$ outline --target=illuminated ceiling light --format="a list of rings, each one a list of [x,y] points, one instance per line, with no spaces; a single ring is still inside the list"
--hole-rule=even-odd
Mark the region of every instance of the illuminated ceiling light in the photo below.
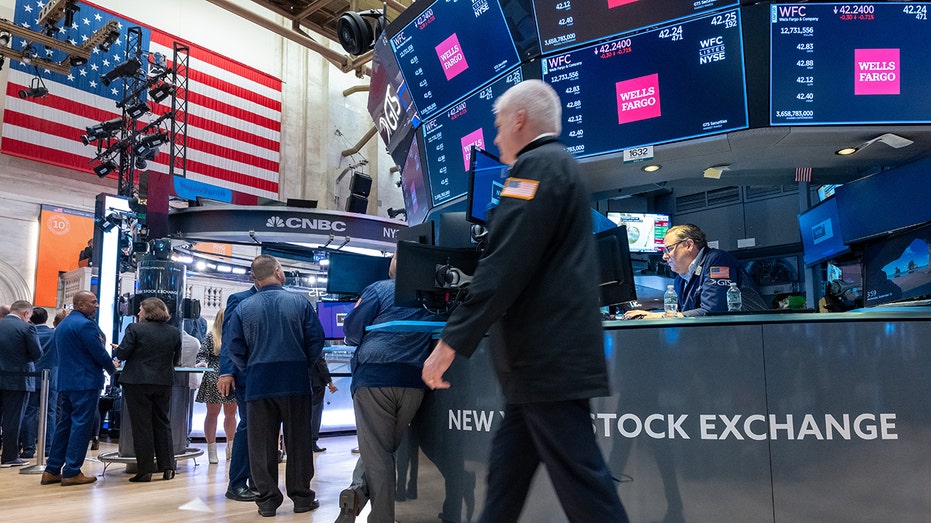
[[[241,275],[245,275],[247,271],[246,270],[245,268],[240,267],[236,267],[232,269],[232,273],[234,274]]]
[[[850,155],[856,153],[859,149],[855,147],[846,147],[848,148],[843,148],[836,151],[835,152],[836,155],[843,155],[841,156]]]
[[[653,172],[657,171],[661,169],[661,166],[657,164],[651,164],[645,166],[641,168],[642,171],[647,172]]]
[[[227,273],[231,273],[232,272],[232,268],[231,266],[223,265],[218,265],[216,269],[219,272]]]
[[[720,179],[723,172],[730,170],[730,166],[725,164],[723,165],[711,166],[703,171],[703,177],[713,179]]]

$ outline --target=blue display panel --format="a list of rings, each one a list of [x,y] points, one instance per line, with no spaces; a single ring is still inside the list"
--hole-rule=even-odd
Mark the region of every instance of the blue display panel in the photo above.
[[[390,38],[390,42],[402,73],[411,91],[415,105],[424,119],[437,113],[482,85],[521,62],[500,6],[497,0],[438,0]]]
[[[927,95],[931,90],[931,76],[927,73],[931,58],[931,27],[928,23],[928,3],[906,3],[842,4],[780,4],[770,6],[771,36],[771,94],[770,121],[772,125],[858,124],[871,123],[922,123],[931,121],[931,104]]]
[[[484,151],[473,147],[472,152],[471,167],[469,173],[469,181],[466,218],[470,222],[484,225],[487,221],[487,213],[499,204],[501,190],[502,191],[510,170],[509,166],[500,162],[498,158]]]
[[[425,122],[421,128],[423,134],[424,154],[434,206],[438,205],[467,193],[470,152],[472,145],[498,156],[498,151],[493,142],[496,132],[492,110],[494,100],[510,88],[523,80],[523,72],[518,68],[456,104],[432,120]]]
[[[836,198],[829,198],[798,216],[799,225],[803,248],[804,263],[809,266],[828,260],[851,250],[844,244]]]
[[[343,339],[345,336],[343,328],[344,320],[348,313],[352,311],[357,303],[353,301],[317,301],[317,313],[326,339]]]
[[[636,146],[657,144],[747,128],[748,124],[744,67],[739,10],[731,10],[542,59],[543,79],[553,86],[563,102],[563,123],[562,140],[571,154],[582,157],[617,151]]]
[[[665,23],[715,10],[739,5],[738,0],[704,0],[695,2],[679,0],[654,1],[638,0],[533,0],[534,8],[542,53],[546,53],[643,28]]]

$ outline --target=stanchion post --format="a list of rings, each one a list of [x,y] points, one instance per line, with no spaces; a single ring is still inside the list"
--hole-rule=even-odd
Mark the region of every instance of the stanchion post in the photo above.
[[[36,464],[19,470],[20,474],[41,474],[45,469],[46,450],[45,446],[47,426],[48,411],[49,407],[48,403],[50,380],[50,369],[42,369],[40,377],[38,423],[38,439],[36,449]]]

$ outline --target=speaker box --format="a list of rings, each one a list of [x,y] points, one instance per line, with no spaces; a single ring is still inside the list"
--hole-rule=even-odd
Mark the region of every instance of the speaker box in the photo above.
[[[368,197],[370,193],[372,182],[372,178],[364,173],[355,172],[352,176],[350,184],[350,192],[354,195],[358,195],[364,197]]]
[[[366,213],[368,204],[368,199],[364,197],[357,194],[351,194],[346,202],[346,206],[345,210],[348,212],[358,213],[362,214]]]

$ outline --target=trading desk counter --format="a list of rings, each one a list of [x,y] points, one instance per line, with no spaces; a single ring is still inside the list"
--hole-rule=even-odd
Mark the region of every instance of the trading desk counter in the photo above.
[[[613,396],[592,400],[593,427],[633,522],[705,521],[926,521],[931,511],[931,324],[931,310],[912,308],[833,314],[783,314],[605,322],[605,345]],[[471,359],[457,358],[446,375],[452,389],[427,393],[413,431],[427,460],[420,460],[421,486],[435,470],[445,481],[445,491],[424,492],[417,500],[398,504],[398,519],[427,521],[440,510],[447,521],[465,521],[473,502],[475,518],[482,507],[489,444],[502,416],[503,401],[483,342]],[[566,521],[542,468],[529,495],[521,522]],[[553,369],[553,380],[560,380],[560,369]]]

